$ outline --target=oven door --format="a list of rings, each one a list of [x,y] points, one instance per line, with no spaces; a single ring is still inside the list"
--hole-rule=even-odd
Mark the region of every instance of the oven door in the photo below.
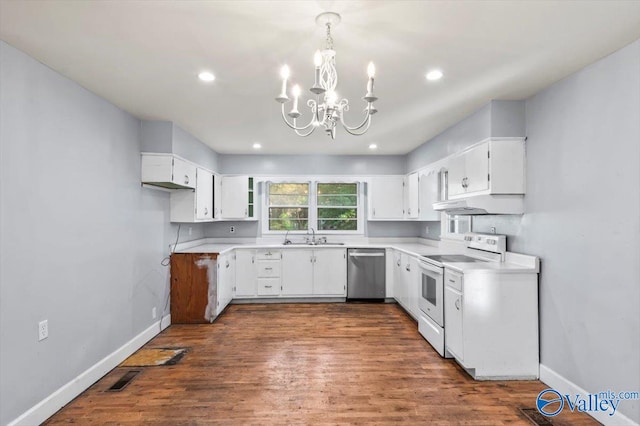
[[[419,261],[421,276],[421,285],[419,301],[419,306],[421,311],[442,327],[444,326],[443,317],[443,274],[444,276],[443,268],[432,265],[422,261]]]

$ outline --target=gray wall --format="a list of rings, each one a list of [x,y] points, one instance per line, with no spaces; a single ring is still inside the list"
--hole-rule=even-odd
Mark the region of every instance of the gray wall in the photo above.
[[[490,137],[525,137],[525,101],[510,101],[494,100],[409,153],[406,157],[406,172],[411,172],[434,162],[461,151],[474,144]]]
[[[168,270],[160,264],[175,236],[176,226],[169,226],[168,193],[141,188],[140,182],[140,122],[131,116],[3,42],[0,42],[0,348],[0,424],[6,424],[96,363],[152,324],[151,309],[163,310],[168,292]],[[45,318],[49,323],[49,339],[37,342],[37,323]],[[200,227],[191,238],[203,235]]]
[[[190,161],[209,169],[217,172],[219,171],[218,154],[198,139],[185,131],[177,125],[168,121],[151,121],[143,120],[141,123],[141,148],[142,152],[172,153],[180,156]]]
[[[369,175],[400,174],[405,174],[405,156],[341,156],[319,155],[224,155],[220,155],[221,173],[229,174],[280,175]]]
[[[510,250],[538,255],[543,260],[540,281],[541,343],[541,363],[588,391],[640,389],[640,56],[640,40],[593,64],[527,100],[526,105],[527,141],[527,193],[525,197],[526,215],[475,217],[474,230],[484,230],[491,225],[510,234]],[[640,405],[638,401],[622,401],[618,410],[640,424]]]

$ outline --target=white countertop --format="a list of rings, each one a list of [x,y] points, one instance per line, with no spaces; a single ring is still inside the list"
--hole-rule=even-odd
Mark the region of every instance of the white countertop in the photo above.
[[[225,243],[204,239],[185,243],[179,244],[176,253],[213,253],[224,254],[234,249],[258,249],[265,248],[286,250],[297,249],[359,248],[381,248],[398,250],[417,257],[426,255],[443,254],[454,254],[451,248],[440,248],[436,240],[433,244],[420,242],[404,242],[391,239],[387,242],[380,241],[368,242],[347,242],[343,245],[322,244],[318,245],[289,245],[241,241]],[[539,261],[537,257],[507,252],[505,262],[496,262],[492,261],[482,262],[443,262],[445,267],[465,274],[474,273],[539,273]],[[457,253],[463,253],[459,248]]]

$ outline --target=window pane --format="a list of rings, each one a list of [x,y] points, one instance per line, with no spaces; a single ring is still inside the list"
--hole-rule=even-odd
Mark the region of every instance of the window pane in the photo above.
[[[357,216],[357,209],[353,208],[318,208],[318,219],[355,219]]]
[[[357,195],[357,183],[319,183],[317,186],[318,195],[346,194],[351,195]]]
[[[283,195],[308,195],[309,187],[308,183],[271,183],[269,186],[269,191],[270,195],[274,194]]]
[[[357,219],[318,219],[318,230],[340,230],[357,231]]]
[[[269,205],[274,206],[295,206],[299,205],[304,206],[308,205],[308,195],[295,195],[297,194],[289,195],[278,195],[270,194],[269,199]]]
[[[357,206],[357,195],[318,195],[318,206]]]
[[[279,219],[269,219],[269,230],[302,230],[306,231],[308,228],[308,221],[305,219],[287,219],[283,220]]]
[[[269,219],[288,219],[292,218],[295,219],[308,218],[308,208],[291,207],[287,208],[283,207],[269,207]]]

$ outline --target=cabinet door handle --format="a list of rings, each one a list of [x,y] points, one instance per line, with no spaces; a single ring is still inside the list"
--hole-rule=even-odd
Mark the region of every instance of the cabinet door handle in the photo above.
[[[230,266],[230,264],[227,260],[226,264],[226,268],[229,268]]]
[[[411,210],[409,207],[408,211],[408,215],[411,215]]]
[[[248,212],[247,209],[245,209],[244,214],[245,218],[246,217],[248,216]]]
[[[400,267],[401,265],[401,263],[399,259],[397,262],[397,266]]]
[[[373,208],[373,214],[374,218],[376,214],[375,212],[375,208]]]
[[[407,265],[406,267],[406,271],[409,271],[410,273],[410,265]]]
[[[253,255],[251,258],[252,265],[254,262],[255,264],[255,259]]]
[[[452,279],[448,279],[449,282],[453,283],[457,282],[456,281]]]
[[[206,216],[208,214],[208,210],[205,206],[204,213]]]
[[[460,310],[460,299],[456,299],[455,304],[456,309],[459,310]]]
[[[189,184],[189,179],[188,175],[185,175],[185,184]]]

